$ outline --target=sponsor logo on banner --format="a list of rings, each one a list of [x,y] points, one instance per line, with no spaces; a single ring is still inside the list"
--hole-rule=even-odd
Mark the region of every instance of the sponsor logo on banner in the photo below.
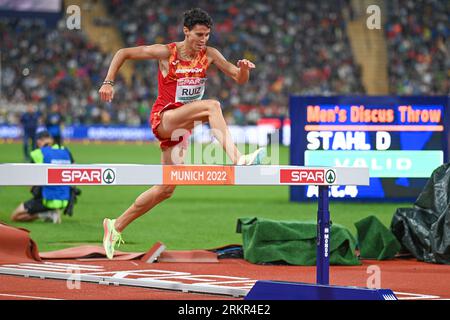
[[[332,184],[336,181],[336,174],[334,170],[330,169],[325,173],[325,178],[327,182],[327,183]]]
[[[107,169],[103,171],[102,175],[103,181],[107,184],[113,184],[115,181],[115,171],[111,169]]]
[[[116,173],[114,169],[108,168],[48,168],[47,174],[47,178],[48,184],[67,185],[79,184],[94,185],[110,184],[114,184],[116,180]]]
[[[235,172],[233,166],[183,166],[178,165],[174,166],[163,166],[163,183],[167,185],[234,185],[235,181]]]
[[[336,175],[333,170],[317,169],[280,169],[280,183],[285,183],[312,184],[310,185],[318,184],[323,185],[330,184],[334,183],[336,179]]]

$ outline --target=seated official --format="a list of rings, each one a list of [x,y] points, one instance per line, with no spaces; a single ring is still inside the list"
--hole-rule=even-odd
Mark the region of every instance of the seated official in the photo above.
[[[34,186],[31,190],[33,198],[25,202],[20,204],[12,214],[11,219],[14,221],[20,221],[24,222],[39,219],[49,222],[57,223],[61,223],[61,211],[68,207],[71,199],[72,189],[70,186]],[[31,159],[33,163],[66,164],[70,164],[74,162],[70,151],[66,148],[53,143],[53,139],[48,131],[42,131],[37,134],[37,145],[38,149],[34,150],[30,153]]]

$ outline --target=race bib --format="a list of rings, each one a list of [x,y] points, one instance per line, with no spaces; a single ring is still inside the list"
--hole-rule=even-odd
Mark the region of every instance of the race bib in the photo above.
[[[178,79],[177,83],[176,94],[176,102],[187,103],[198,100],[201,100],[204,94],[205,90],[206,78],[181,78],[183,79]]]

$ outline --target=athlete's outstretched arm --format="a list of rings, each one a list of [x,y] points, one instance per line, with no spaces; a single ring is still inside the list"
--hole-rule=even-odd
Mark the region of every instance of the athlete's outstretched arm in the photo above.
[[[217,49],[208,46],[208,54],[214,64],[223,72],[239,84],[245,84],[249,79],[250,69],[254,69],[255,65],[250,61],[246,59],[239,60],[237,63],[237,67],[228,61],[223,56]]]
[[[105,81],[114,81],[117,73],[122,65],[127,60],[161,59],[166,59],[170,56],[170,52],[166,45],[159,44],[154,45],[133,47],[119,49],[114,56],[111,62]],[[101,100],[109,102],[113,99],[114,95],[114,91],[112,85],[108,84],[103,84],[100,89],[99,92]]]

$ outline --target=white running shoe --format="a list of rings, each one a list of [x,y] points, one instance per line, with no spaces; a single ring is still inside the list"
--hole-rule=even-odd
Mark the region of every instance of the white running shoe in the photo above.
[[[264,148],[260,148],[258,149],[252,153],[246,155],[242,155],[239,159],[237,165],[258,165],[262,164],[262,160],[266,157],[266,149]]]

